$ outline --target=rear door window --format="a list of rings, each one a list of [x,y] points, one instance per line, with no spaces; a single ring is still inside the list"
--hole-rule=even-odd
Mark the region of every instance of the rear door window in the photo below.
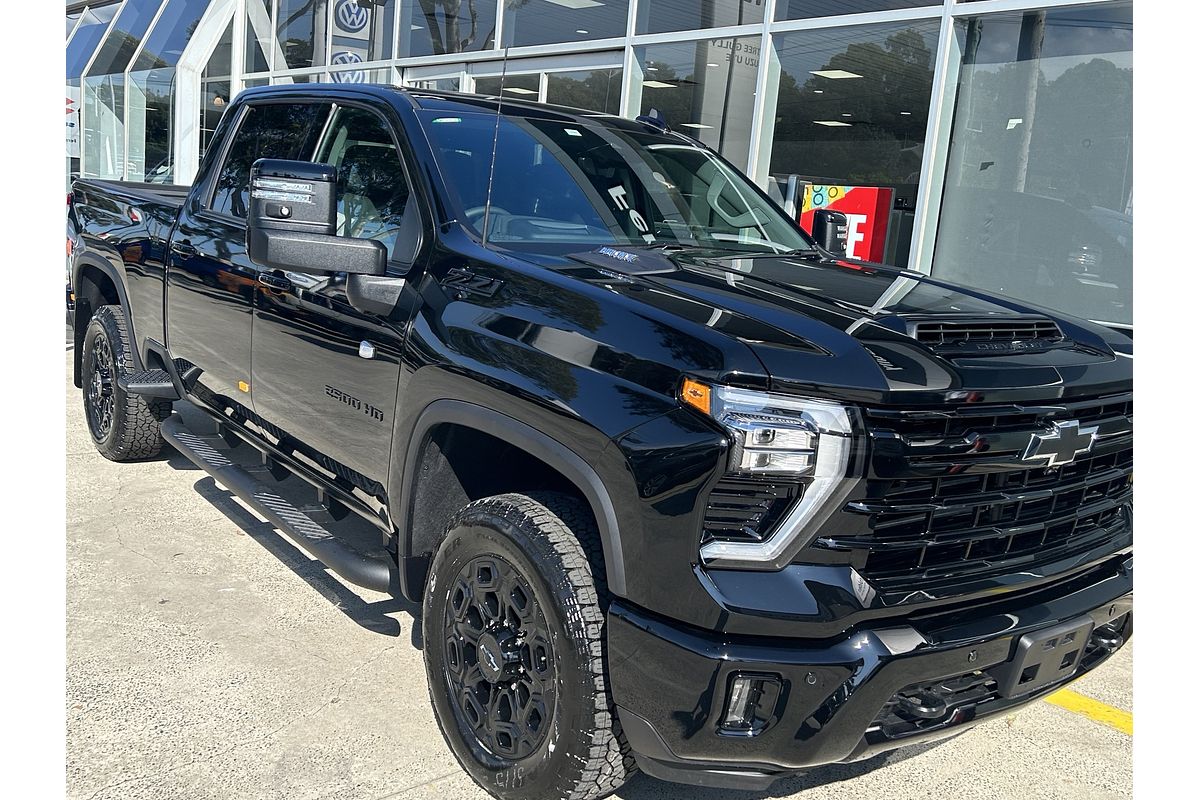
[[[271,158],[293,160],[311,160],[329,109],[329,104],[309,103],[272,103],[249,107],[242,119],[221,169],[216,178],[210,209],[215,212],[244,219],[248,214],[250,166],[259,158]]]

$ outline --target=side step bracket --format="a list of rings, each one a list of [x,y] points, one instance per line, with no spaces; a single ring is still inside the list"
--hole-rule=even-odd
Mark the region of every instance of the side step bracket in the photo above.
[[[349,582],[375,591],[396,594],[398,590],[398,569],[394,563],[362,554],[345,545],[316,521],[224,455],[209,442],[210,437],[203,437],[189,430],[177,412],[162,423],[162,437],[190,460],[278,528],[283,533],[318,559],[330,570]]]

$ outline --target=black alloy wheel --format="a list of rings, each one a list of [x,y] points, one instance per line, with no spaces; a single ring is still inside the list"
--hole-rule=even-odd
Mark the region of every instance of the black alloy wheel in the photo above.
[[[114,366],[115,361],[111,344],[103,331],[99,331],[92,342],[89,375],[85,388],[85,406],[87,422],[93,438],[98,441],[107,440],[112,430],[115,403],[114,394],[116,377]]]
[[[528,757],[540,747],[553,720],[556,676],[554,652],[548,625],[529,582],[507,561],[496,556],[481,556],[467,563],[456,577],[445,612],[445,651],[446,677],[456,710],[481,747],[498,758],[515,761]]]
[[[473,780],[493,797],[509,800],[595,800],[613,792],[637,771],[634,759],[620,727],[605,666],[606,575],[599,532],[590,508],[581,498],[550,492],[501,494],[476,500],[452,515],[432,560],[422,614],[424,657],[435,719],[454,756]]]

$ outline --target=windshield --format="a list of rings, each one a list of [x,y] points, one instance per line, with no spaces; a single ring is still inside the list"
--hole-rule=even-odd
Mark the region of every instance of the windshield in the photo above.
[[[798,228],[740,174],[710,152],[684,138],[650,132],[621,131],[602,124],[578,124],[567,120],[501,116],[498,137],[494,114],[422,112],[441,171],[459,206],[456,213],[477,234],[482,234],[493,140],[497,144],[491,208],[487,213],[488,241],[503,246],[529,250],[562,251],[558,245],[680,245],[720,250],[763,252],[788,252],[812,248]]]

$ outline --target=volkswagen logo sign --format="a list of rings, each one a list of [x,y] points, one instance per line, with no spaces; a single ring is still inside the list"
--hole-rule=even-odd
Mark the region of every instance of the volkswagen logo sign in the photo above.
[[[366,82],[366,73],[362,70],[345,70],[341,71],[331,71],[330,76],[332,81],[336,83],[349,83],[360,84]],[[356,53],[348,51],[342,51],[334,54],[331,59],[331,65],[348,65],[361,63],[363,59]]]
[[[339,0],[335,15],[338,26],[349,33],[357,33],[363,30],[369,20],[369,12],[358,4],[356,0]]]

